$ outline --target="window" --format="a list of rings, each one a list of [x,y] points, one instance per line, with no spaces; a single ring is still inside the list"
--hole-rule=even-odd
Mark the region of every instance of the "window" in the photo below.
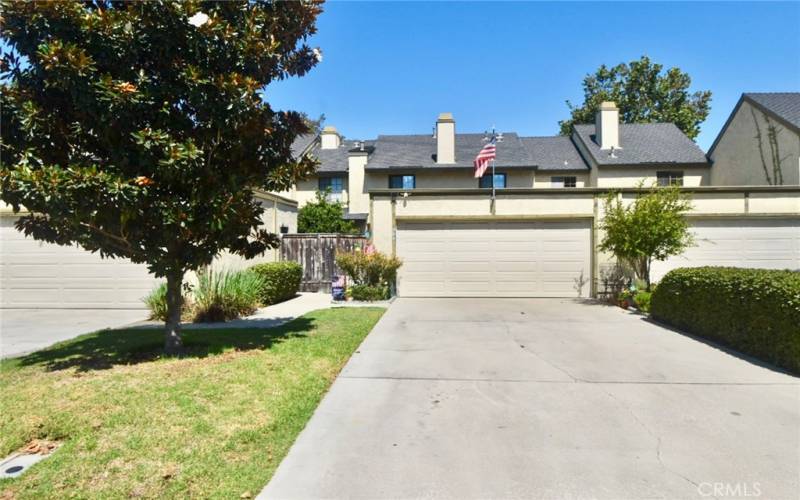
[[[672,185],[679,186],[683,186],[683,171],[657,171],[657,182],[658,186],[668,186]]]
[[[573,188],[577,186],[577,180],[576,176],[555,176],[551,178],[551,187],[557,188],[566,187],[571,187]]]
[[[344,186],[344,177],[319,177],[319,190],[323,192],[329,189],[330,191],[327,198],[330,201],[342,201],[342,194]]]
[[[415,175],[389,175],[389,189],[403,189],[407,190],[415,188]]]
[[[506,173],[494,173],[494,188],[506,188]],[[492,187],[490,180],[492,176],[490,172],[488,172],[479,179],[479,188],[488,188]]]

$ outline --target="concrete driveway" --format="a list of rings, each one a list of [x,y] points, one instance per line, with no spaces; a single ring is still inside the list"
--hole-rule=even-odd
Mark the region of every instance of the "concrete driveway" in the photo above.
[[[617,308],[571,300],[463,299],[397,299],[348,364],[262,494],[262,498],[601,498],[606,499],[751,497],[795,500],[800,487],[800,380],[657,325]]]
[[[0,309],[0,357],[12,357],[31,352],[74,337],[102,329],[119,327],[147,319],[148,314],[147,310],[93,309]]]

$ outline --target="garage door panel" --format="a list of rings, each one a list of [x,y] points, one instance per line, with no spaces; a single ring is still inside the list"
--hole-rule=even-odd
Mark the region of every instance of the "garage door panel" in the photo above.
[[[512,273],[519,274],[523,274],[527,272],[534,272],[538,271],[539,265],[536,261],[528,262],[520,260],[513,261],[496,261],[495,266],[496,274]]]
[[[590,275],[590,223],[586,221],[545,222],[541,221],[497,222],[399,223],[397,235],[397,253],[404,262],[399,274],[398,289],[401,296],[530,297],[552,297],[575,296],[574,281],[581,273]],[[423,248],[427,259],[436,255],[438,261],[430,260],[426,263],[440,269],[444,277],[440,280],[431,280],[417,271]],[[440,248],[437,253],[429,247],[420,247],[420,241]],[[588,281],[582,291],[586,295],[589,289]]]
[[[695,238],[695,245],[686,250],[682,255],[671,258],[664,262],[653,263],[652,277],[655,281],[660,280],[669,270],[679,267],[720,266],[777,269],[800,269],[800,219],[794,218],[759,219],[732,218],[694,221],[691,229]]]
[[[6,308],[145,308],[141,299],[151,291],[157,282],[144,265],[135,264],[123,259],[102,259],[98,253],[92,253],[77,247],[50,244],[27,238],[13,227],[14,217],[3,217],[0,226],[2,241],[0,249],[0,306]]]

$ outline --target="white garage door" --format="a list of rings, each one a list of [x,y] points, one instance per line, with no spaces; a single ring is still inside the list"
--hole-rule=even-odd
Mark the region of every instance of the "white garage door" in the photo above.
[[[44,243],[27,238],[13,227],[16,217],[0,217],[1,244],[0,249],[0,306],[4,308],[144,308],[141,298],[150,292],[157,281],[147,271],[146,267],[121,259],[106,259],[76,247],[66,247]]]
[[[800,269],[800,219],[737,219],[704,219],[693,222],[692,229],[695,236],[695,245],[687,250],[683,255],[671,258],[664,262],[653,263],[652,277],[655,282],[671,269],[679,267],[714,266],[726,266],[779,269]]]
[[[587,296],[590,289],[590,221],[545,222],[541,221],[524,222],[456,222],[441,223],[399,222],[397,234],[397,254],[403,261],[398,278],[398,291],[400,296],[411,297],[429,296],[452,297],[576,297],[580,289],[582,296]]]

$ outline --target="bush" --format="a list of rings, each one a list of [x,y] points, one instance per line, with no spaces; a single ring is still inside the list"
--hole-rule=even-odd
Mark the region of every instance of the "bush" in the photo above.
[[[634,295],[633,300],[637,308],[642,312],[649,313],[651,308],[651,299],[652,293],[645,291],[639,291]]]
[[[368,285],[374,287],[383,285],[388,286],[395,282],[397,271],[402,264],[401,260],[395,257],[390,257],[378,252],[370,254],[362,252],[354,252],[350,253],[344,253],[336,255],[336,263],[352,280],[355,285]]]
[[[800,272],[772,270],[712,267],[695,268],[682,268],[671,271],[662,279],[652,297],[651,312],[654,318],[702,337],[727,345],[745,353],[800,374]]]
[[[198,285],[193,289],[194,301],[194,321],[201,322],[208,322],[225,321],[250,314],[257,309],[264,286],[264,279],[258,274],[249,270],[235,271],[206,269],[198,274]]]
[[[389,299],[389,287],[384,286],[357,285],[359,284],[350,286],[348,290],[350,295],[354,300],[367,301],[374,301]]]
[[[329,192],[318,192],[316,194],[316,200],[306,203],[298,212],[298,233],[327,233],[358,234],[358,229],[353,221],[344,219],[344,205],[340,202],[329,201],[328,196]]]
[[[162,283],[154,288],[147,296],[142,299],[146,306],[150,311],[150,315],[149,319],[154,320],[166,321],[168,308],[166,299],[167,287],[166,283]],[[191,317],[191,298],[184,296],[181,318],[188,321]]]
[[[260,297],[260,300],[263,305],[269,305],[284,301],[294,297],[297,293],[299,289],[303,274],[303,270],[300,264],[293,262],[275,262],[255,265],[249,269],[263,278],[264,284]]]

